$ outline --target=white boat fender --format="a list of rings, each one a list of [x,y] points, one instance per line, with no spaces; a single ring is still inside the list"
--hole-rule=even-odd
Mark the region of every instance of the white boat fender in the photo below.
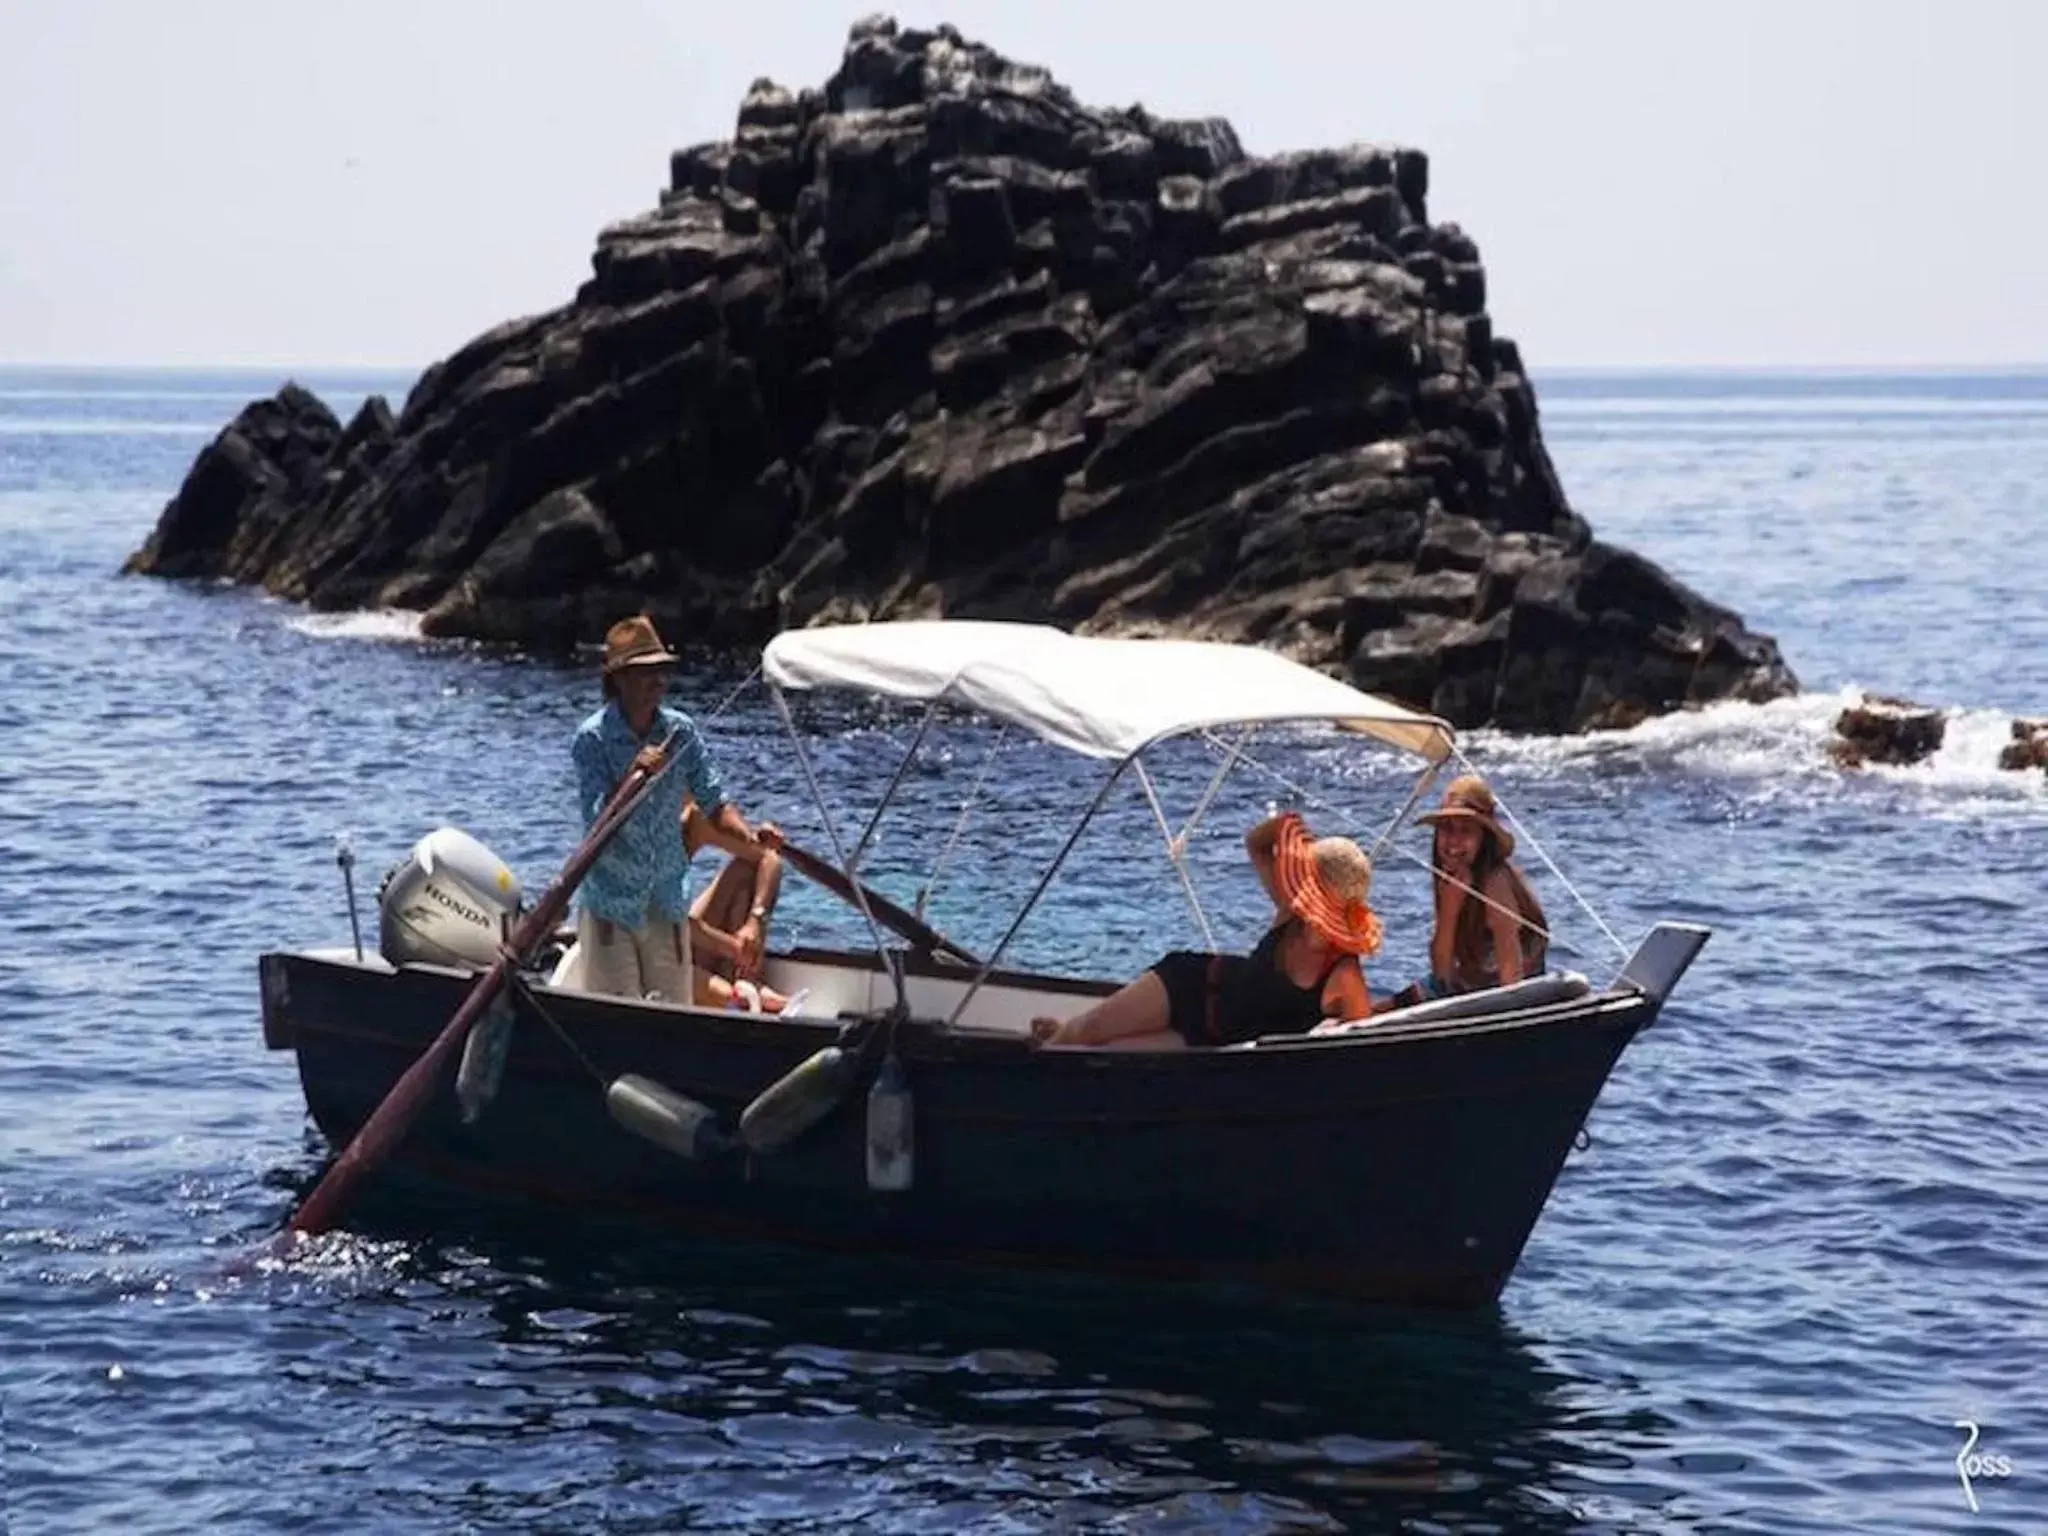
[[[515,1019],[508,995],[501,994],[469,1030],[455,1081],[461,1120],[465,1126],[474,1125],[497,1095],[508,1057]]]
[[[902,1192],[912,1188],[914,1172],[913,1100],[908,1078],[893,1048],[886,1056],[868,1092],[866,1110],[867,1178],[871,1191]]]
[[[862,1025],[843,1030],[838,1042],[817,1051],[761,1091],[740,1114],[739,1139],[749,1152],[771,1154],[789,1145],[842,1104],[863,1076],[870,1058]]]
[[[702,1160],[730,1147],[730,1139],[711,1108],[652,1079],[629,1073],[614,1080],[607,1089],[606,1102],[611,1117],[620,1127],[688,1160]]]

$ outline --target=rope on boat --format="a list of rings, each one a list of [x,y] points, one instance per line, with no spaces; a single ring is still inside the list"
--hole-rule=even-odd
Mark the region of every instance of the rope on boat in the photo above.
[[[540,1002],[533,988],[518,970],[514,968],[509,979],[510,987],[556,1035],[602,1090],[609,1090],[610,1080],[596,1066],[565,1029]]]
[[[1496,804],[1518,836],[1522,837],[1538,854],[1545,865],[1599,928],[1625,961],[1632,951],[1617,935],[1562,871],[1536,838],[1505,803],[1496,796]],[[1468,772],[1478,772],[1462,751],[1454,747],[1453,753]]]
[[[704,717],[707,721],[719,719],[746,689],[761,675],[762,667],[757,663],[739,684],[729,692],[721,703],[708,715]]]

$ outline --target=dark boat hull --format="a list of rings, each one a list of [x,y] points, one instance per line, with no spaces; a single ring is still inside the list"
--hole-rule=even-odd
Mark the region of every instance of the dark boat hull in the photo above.
[[[1166,1053],[1028,1052],[1020,1042],[907,1026],[897,1042],[915,1094],[915,1188],[899,1194],[868,1189],[860,1094],[777,1154],[684,1160],[620,1129],[605,1110],[603,1081],[628,1072],[652,1078],[732,1117],[763,1087],[833,1038],[830,1028],[543,990],[550,1026],[523,1004],[502,1086],[475,1126],[461,1124],[452,1084],[445,1084],[397,1152],[402,1165],[438,1181],[733,1236],[902,1254],[1252,1284],[1378,1302],[1469,1308],[1494,1301],[1508,1278],[1577,1133],[1621,1051],[1656,1012],[1652,999],[1627,993],[1593,997],[1507,1019],[1262,1044],[1250,1051]],[[262,960],[266,1039],[296,1052],[307,1102],[321,1132],[342,1147],[458,1006],[468,977],[431,967],[386,968],[327,957],[273,953]]]

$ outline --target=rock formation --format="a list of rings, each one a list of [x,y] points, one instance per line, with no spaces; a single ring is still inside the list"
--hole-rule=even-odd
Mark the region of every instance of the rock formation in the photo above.
[[[1947,718],[1942,711],[1899,698],[1873,694],[1842,711],[1835,721],[1836,738],[1830,743],[1830,755],[1838,765],[1855,769],[1869,765],[1906,766],[1923,761],[1939,750],[1945,738]]]
[[[2048,718],[2035,719],[2019,718],[2012,721],[2010,742],[2000,751],[1999,768],[2020,772],[2036,767],[2048,774]]]
[[[1768,698],[1796,687],[1774,644],[1639,557],[1599,543],[1569,506],[1539,435],[1535,397],[1514,343],[1494,335],[1477,247],[1455,224],[1428,222],[1425,156],[1371,146],[1253,158],[1226,122],[1086,109],[1047,75],[959,37],[874,19],[854,26],[840,69],[819,92],[753,85],[731,139],[676,152],[660,207],[600,233],[591,278],[567,307],[492,329],[422,375],[396,419],[375,400],[345,428],[301,389],[252,405],[204,452],[131,568],[165,575],[223,575],[325,608],[389,605],[425,609],[428,632],[551,646],[594,639],[618,613],[644,607],[676,638],[740,644],[813,621],[936,615],[1046,619],[1083,630],[1179,633],[1265,643],[1468,725],[1573,730],[1727,696]]]

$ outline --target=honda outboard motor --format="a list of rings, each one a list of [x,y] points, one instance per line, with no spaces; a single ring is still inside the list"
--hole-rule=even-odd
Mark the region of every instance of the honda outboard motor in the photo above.
[[[499,947],[517,921],[522,893],[517,877],[495,854],[474,838],[452,827],[442,827],[422,838],[406,858],[387,875],[380,891],[379,951],[392,966],[420,962],[461,967],[487,967],[497,958]]]

